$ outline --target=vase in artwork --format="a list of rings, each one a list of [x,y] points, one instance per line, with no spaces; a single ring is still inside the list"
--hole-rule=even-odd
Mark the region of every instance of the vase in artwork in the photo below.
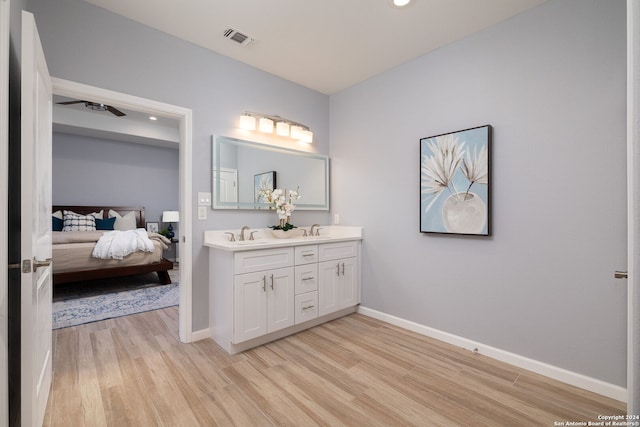
[[[442,218],[445,229],[449,232],[463,234],[478,234],[482,232],[485,227],[487,220],[487,211],[486,206],[482,199],[474,193],[470,192],[461,192],[449,196],[444,202],[442,208]]]

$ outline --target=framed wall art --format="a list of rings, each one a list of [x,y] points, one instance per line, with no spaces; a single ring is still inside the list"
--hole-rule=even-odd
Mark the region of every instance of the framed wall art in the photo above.
[[[157,233],[159,232],[159,223],[157,222],[148,222],[147,221],[146,226],[147,231]]]
[[[486,236],[491,235],[491,147],[492,129],[490,125],[476,127],[420,139],[420,232],[431,233]]]
[[[261,193],[265,190],[269,190],[273,191],[276,187],[276,171],[270,171],[254,175],[254,202],[264,203],[263,197],[265,196]]]

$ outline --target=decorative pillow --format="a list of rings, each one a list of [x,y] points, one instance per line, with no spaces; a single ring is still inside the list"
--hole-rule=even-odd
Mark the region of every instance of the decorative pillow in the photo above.
[[[123,216],[121,216],[117,211],[109,210],[108,214],[109,218],[115,218],[114,230],[134,230],[137,228],[135,212],[131,212]]]
[[[96,230],[114,230],[114,225],[116,220],[115,216],[111,218],[105,219],[95,218],[96,226]]]
[[[71,211],[64,211],[63,227],[62,231],[95,231],[96,229],[95,217],[92,215],[82,215],[76,214]]]
[[[64,222],[62,218],[59,218],[54,215],[53,217],[52,215],[52,231],[61,231],[63,230]]]
[[[63,218],[63,212],[59,210],[57,211],[56,211],[52,214],[53,216],[62,220]],[[96,218],[103,218],[103,210],[101,210],[101,211],[88,214],[93,216]],[[77,215],[81,215],[73,211],[64,211],[70,213]]]

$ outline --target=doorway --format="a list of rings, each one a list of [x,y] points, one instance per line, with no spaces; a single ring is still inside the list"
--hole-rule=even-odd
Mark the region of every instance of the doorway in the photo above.
[[[192,232],[191,198],[192,178],[188,171],[192,170],[191,166],[192,136],[192,111],[188,109],[126,94],[112,91],[57,78],[52,78],[53,88],[53,94],[76,99],[90,99],[95,102],[118,105],[123,108],[143,113],[177,120],[179,124],[179,193],[180,233],[179,240],[177,244],[180,257],[179,281],[180,285],[179,314],[179,336],[181,342],[192,342],[192,252],[190,239]]]

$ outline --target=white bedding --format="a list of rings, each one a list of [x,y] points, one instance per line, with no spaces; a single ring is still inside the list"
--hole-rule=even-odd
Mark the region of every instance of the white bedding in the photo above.
[[[128,255],[138,251],[147,252],[153,252],[154,246],[147,234],[146,230],[140,228],[133,230],[119,230],[107,231],[100,237],[95,246],[92,253],[93,257],[101,259],[116,259],[120,260]]]
[[[170,241],[158,233],[148,233],[149,239],[153,242],[155,250],[151,253],[147,252],[138,252],[130,254],[121,260],[111,259],[100,259],[93,257],[92,253],[96,243],[106,231],[73,231],[69,232],[52,232],[53,252],[53,267],[54,273],[88,270],[115,267],[149,264],[158,262],[162,260],[163,250],[167,249]]]

